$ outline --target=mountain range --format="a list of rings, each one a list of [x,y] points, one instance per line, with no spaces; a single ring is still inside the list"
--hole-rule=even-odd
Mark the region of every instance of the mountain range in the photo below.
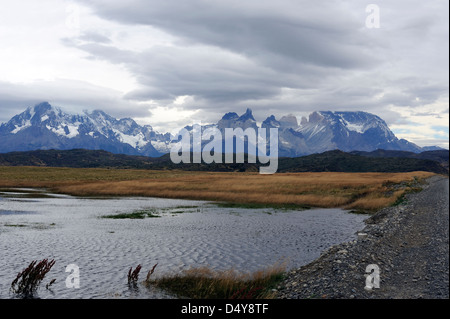
[[[82,114],[70,114],[46,102],[42,102],[13,117],[7,122],[0,125],[0,153],[19,151],[44,150],[54,149],[59,150],[79,149],[102,150],[117,154],[136,155],[155,157],[168,153],[176,141],[170,133],[161,133],[156,131],[149,125],[140,126],[131,118],[117,119],[100,110],[96,110]],[[380,117],[366,112],[343,112],[319,111],[311,113],[308,118],[303,117],[299,123],[294,115],[286,115],[277,120],[274,115],[267,117],[259,127],[250,108],[242,115],[232,112],[227,113],[216,123],[204,127],[214,127],[223,132],[225,128],[278,128],[279,146],[279,157],[296,157],[338,149],[345,152],[357,151],[370,152],[379,149],[405,151],[416,153],[439,149],[434,146],[423,148],[403,139],[398,139]],[[192,125],[184,128],[191,132],[195,129]]]

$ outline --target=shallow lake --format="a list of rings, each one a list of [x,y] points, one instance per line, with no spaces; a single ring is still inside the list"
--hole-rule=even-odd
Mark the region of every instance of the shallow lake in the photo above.
[[[40,189],[0,191],[0,298],[14,298],[9,288],[17,274],[25,268],[32,260],[55,259],[55,264],[42,283],[38,292],[39,298],[171,298],[163,292],[139,286],[137,290],[128,288],[127,275],[129,268],[142,264],[141,278],[145,276],[154,264],[158,263],[153,276],[177,272],[194,267],[207,266],[214,269],[233,269],[244,272],[259,270],[285,260],[288,269],[306,264],[318,257],[320,253],[332,245],[356,238],[355,232],[364,228],[364,215],[351,214],[342,209],[314,209],[301,211],[266,208],[251,209],[219,207],[212,202],[153,198],[85,198],[49,194]],[[79,268],[80,288],[67,288],[65,282],[70,273],[65,271],[68,264],[76,264]],[[134,212],[142,209],[160,217],[139,219],[111,219],[104,216]],[[48,291],[45,286],[52,278],[57,280]]]

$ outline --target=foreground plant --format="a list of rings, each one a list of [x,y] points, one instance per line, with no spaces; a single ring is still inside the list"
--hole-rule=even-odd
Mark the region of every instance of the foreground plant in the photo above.
[[[33,298],[39,286],[39,285],[46,275],[51,269],[55,263],[54,259],[50,261],[48,259],[44,259],[38,263],[37,260],[31,262],[27,268],[20,272],[11,284],[11,288],[12,292],[25,298]],[[52,281],[50,285],[54,283],[54,279]]]
[[[153,273],[154,273],[155,269],[158,264],[155,264],[152,268],[148,273],[146,279],[146,283],[150,282],[150,278]]]
[[[128,284],[133,287],[137,287],[138,277],[139,279],[139,274],[142,268],[143,267],[139,264],[133,271],[133,268],[131,266],[128,272]],[[147,274],[145,282],[149,282],[150,280],[151,275],[153,274],[157,265],[156,263],[152,268]]]
[[[195,268],[184,271],[180,274],[159,278],[146,282],[171,293],[179,297],[198,299],[266,299],[273,298],[273,294],[271,290],[276,284],[282,280],[285,269],[285,265],[277,265],[267,269],[248,274],[239,273],[233,270],[216,271],[205,267]]]
[[[124,213],[109,215],[102,216],[102,218],[119,219],[143,219],[148,217],[149,218],[157,218],[162,217],[154,213],[157,212],[153,209],[149,209],[151,210],[141,210],[135,211],[131,213]]]
[[[135,285],[137,284],[138,276],[139,278],[139,273],[141,269],[141,265],[139,264],[135,269],[133,272],[132,267],[129,269],[128,276],[128,284]]]

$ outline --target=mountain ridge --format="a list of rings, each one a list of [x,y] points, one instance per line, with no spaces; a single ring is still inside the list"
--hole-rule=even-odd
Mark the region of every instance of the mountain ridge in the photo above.
[[[168,153],[177,140],[169,133],[161,133],[154,130],[151,125],[140,125],[130,118],[117,119],[100,110],[86,111],[82,114],[69,114],[45,101],[30,107],[13,117],[7,122],[0,125],[0,153],[51,149],[67,150],[80,148],[81,149],[104,150],[117,154],[136,155],[158,157]],[[258,126],[251,109],[247,109],[241,116],[234,112],[228,112],[218,122],[201,127],[216,127],[223,133],[225,128],[242,129],[278,128],[279,156],[286,157],[296,157],[338,149],[346,152],[357,151],[369,152],[380,149],[406,151],[419,153],[423,150],[432,150],[436,147],[422,148],[406,140],[398,139],[383,120],[374,114],[361,111],[356,112],[334,111],[317,111],[310,114],[308,119],[303,117],[299,124],[297,118],[291,114],[282,116],[278,121],[274,115],[269,116]],[[184,127],[192,134],[193,126]]]
[[[0,166],[29,166],[52,167],[93,168],[115,168],[138,169],[150,169],[157,170],[176,169],[192,171],[220,171],[257,172],[260,164],[250,163],[214,163],[210,164],[200,163],[187,163],[173,164],[168,153],[158,158],[152,157],[117,154],[101,150],[72,149],[74,150],[41,150],[22,152],[13,152],[0,154]],[[399,172],[426,171],[448,175],[449,151],[429,151],[418,154],[413,158],[406,152],[394,154],[398,157],[387,154],[384,158],[381,153],[361,155],[343,152],[339,150],[334,150],[321,153],[294,158],[288,157],[283,157],[279,159],[278,173],[301,172]],[[439,161],[429,159],[439,157]]]

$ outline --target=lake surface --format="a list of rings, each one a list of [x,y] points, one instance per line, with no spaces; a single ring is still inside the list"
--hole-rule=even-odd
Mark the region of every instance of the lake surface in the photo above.
[[[207,266],[214,269],[234,269],[245,272],[259,270],[282,261],[287,262],[288,268],[299,267],[319,257],[320,253],[330,246],[356,238],[355,232],[364,228],[364,220],[367,216],[352,214],[340,209],[315,209],[300,211],[291,210],[228,208],[219,207],[212,202],[153,198],[81,198],[63,195],[48,194],[41,190],[28,189],[0,192],[0,298],[15,298],[10,291],[11,282],[32,260],[55,259],[55,264],[42,283],[38,292],[39,298],[172,298],[163,292],[139,285],[137,290],[128,288],[127,275],[129,268],[142,264],[140,281],[144,279],[148,271],[158,262],[154,276],[177,272],[194,267]],[[160,218],[130,219],[118,219],[102,218],[107,215],[132,212],[143,209],[153,211]],[[70,273],[65,271],[68,264],[76,264],[79,268],[80,288],[67,288],[65,282]],[[57,279],[49,291],[44,286],[52,279]]]

